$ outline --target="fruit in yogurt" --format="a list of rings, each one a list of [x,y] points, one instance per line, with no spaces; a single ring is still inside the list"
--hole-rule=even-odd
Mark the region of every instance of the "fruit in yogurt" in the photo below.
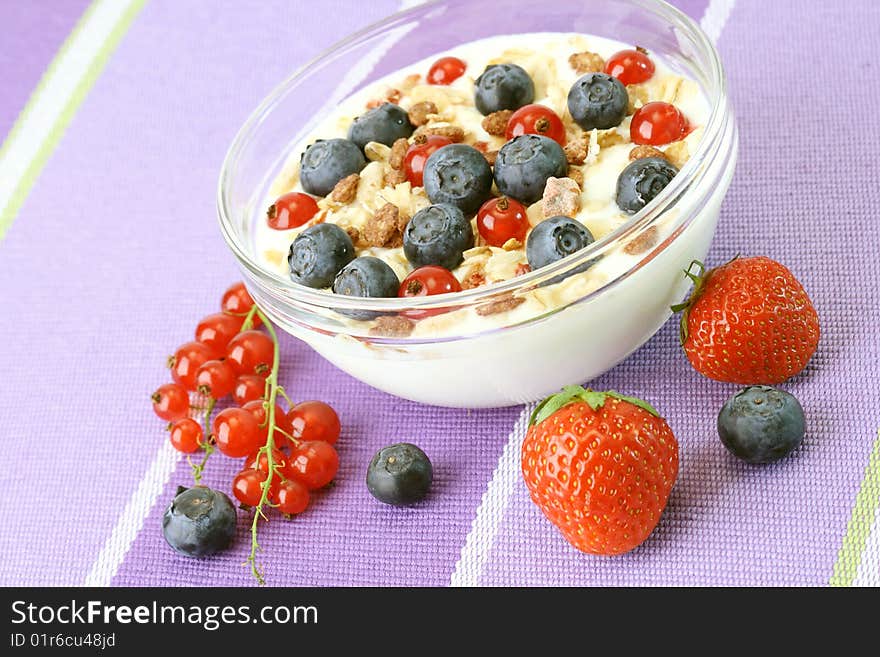
[[[648,145],[655,146],[668,144],[682,139],[688,133],[689,125],[687,120],[680,110],[670,103],[655,101],[646,104],[635,112],[632,118],[630,126],[630,137],[632,142],[639,145]]]
[[[466,70],[467,66],[465,62],[458,57],[443,57],[434,62],[427,73],[426,78],[429,84],[440,85],[449,85],[463,75]]]
[[[423,183],[426,194],[433,204],[450,204],[460,209],[464,213],[473,214],[490,195],[493,180],[492,171],[484,156],[472,146],[461,144],[454,144],[440,148],[430,155],[424,165]]]
[[[270,228],[277,230],[286,230],[298,227],[306,223],[314,217],[319,210],[317,203],[310,195],[300,192],[290,192],[280,196],[267,210],[267,223]],[[247,310],[235,312],[247,312]]]
[[[527,134],[536,134],[551,138],[562,146],[566,144],[566,134],[565,127],[561,119],[552,109],[540,104],[530,104],[520,108],[511,115],[508,121],[505,132],[506,138],[510,140],[520,135]]]
[[[534,228],[529,235],[526,246],[526,251],[529,265],[533,271],[550,264],[579,251],[593,243],[594,238],[591,232],[578,221],[564,216],[556,216],[543,221]],[[580,271],[590,266],[592,262],[583,267]]]
[[[513,198],[525,204],[533,203],[542,197],[547,181],[550,177],[565,177],[569,171],[566,155],[560,144],[548,137],[526,133],[509,141],[499,150],[495,163],[494,176],[497,187],[502,194]]]
[[[479,209],[477,216],[477,226],[479,234],[490,246],[501,247],[510,240],[525,241],[530,225],[525,206],[514,199],[509,197],[492,198]]]
[[[226,549],[231,543],[235,535],[237,516],[233,504],[224,493],[202,486],[197,486],[190,488],[179,488],[176,496],[164,513],[162,521],[163,535],[167,543],[176,551],[186,556],[198,558],[208,556]]]
[[[655,65],[646,52],[636,49],[624,49],[613,54],[606,62],[604,72],[618,79],[625,85],[644,83],[653,76],[655,71]]]
[[[486,115],[503,110],[514,110],[533,102],[535,93],[534,83],[530,76],[521,66],[511,63],[488,65],[483,73],[476,79],[474,97],[475,105],[479,112]]]
[[[406,138],[412,135],[414,128],[410,122],[407,112],[397,105],[387,102],[355,118],[348,131],[348,139],[355,143],[363,150],[367,143],[376,142],[390,146],[399,138]]]
[[[368,490],[378,501],[395,506],[405,506],[417,503],[427,497],[433,478],[433,467],[427,455],[418,446],[408,443],[399,443],[382,448],[375,454],[368,467],[366,479]]]
[[[802,443],[806,428],[804,413],[800,404],[794,396],[782,390],[760,385],[744,388],[729,398],[720,411],[717,422],[718,433],[724,446],[737,457],[749,463],[762,464],[773,462],[786,457]]]
[[[745,385],[772,385],[780,383],[802,372],[818,347],[820,332],[818,315],[803,286],[785,266],[766,257],[737,258],[708,272],[700,262],[694,262],[686,273],[696,286],[688,300],[673,307],[673,312],[681,311],[681,340],[690,363],[698,372],[714,380]],[[691,273],[695,265],[699,272]]]
[[[659,521],[678,473],[678,444],[667,422],[646,402],[611,391],[597,392],[577,386],[569,386],[539,404],[532,417],[522,448],[522,473],[532,500],[573,546],[587,553],[609,556],[629,552],[645,541]]]
[[[336,224],[320,223],[307,229],[298,235],[291,245],[288,258],[291,278],[294,282],[313,288],[328,288],[340,270],[355,258],[355,250],[350,236]]]
[[[572,85],[567,98],[568,109],[574,121],[585,130],[614,128],[620,125],[626,115],[629,99],[626,88],[620,80],[605,73],[588,73],[580,78]]]
[[[362,256],[355,259],[348,264],[338,273],[333,282],[332,289],[334,293],[347,296],[362,297],[396,297],[400,282],[392,268],[381,259],[371,256]]]
[[[415,268],[427,265],[436,265],[450,270],[462,263],[464,251],[472,247],[474,243],[474,238],[471,223],[457,206],[442,203],[429,206],[416,213],[408,223],[403,234],[403,247],[406,258]]]
[[[642,209],[664,189],[679,171],[663,157],[649,157],[636,160],[625,167],[618,177],[616,189],[616,201],[619,208],[628,214],[634,214]]]
[[[414,143],[408,147],[404,157],[404,174],[413,187],[423,187],[423,176],[425,165],[429,157],[437,150],[453,143],[450,139],[437,135],[429,135],[424,141]]]
[[[360,147],[351,140],[337,138],[326,140],[318,140],[307,148],[301,157],[300,178],[303,189],[310,194],[321,196],[325,196],[330,193],[339,181],[352,174],[358,173],[366,166],[366,161]]]

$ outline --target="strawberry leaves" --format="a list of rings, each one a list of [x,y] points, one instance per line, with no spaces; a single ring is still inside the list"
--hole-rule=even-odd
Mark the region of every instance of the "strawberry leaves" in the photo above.
[[[603,407],[607,399],[611,398],[632,404],[654,415],[659,417],[657,410],[647,402],[641,399],[620,394],[612,390],[601,392],[583,388],[582,386],[572,385],[563,387],[562,391],[548,397],[538,404],[530,418],[529,426],[533,426],[542,422],[567,405],[574,402],[585,402],[595,411]]]

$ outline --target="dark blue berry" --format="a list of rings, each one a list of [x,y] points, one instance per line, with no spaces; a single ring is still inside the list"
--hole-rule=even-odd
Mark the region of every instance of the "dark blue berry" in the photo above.
[[[362,256],[355,259],[343,268],[334,279],[332,289],[334,293],[347,296],[377,298],[396,297],[400,286],[400,281],[392,268],[381,259],[370,256]],[[379,314],[371,311],[360,311],[340,310],[341,313],[356,319],[366,320],[375,318]]]
[[[423,183],[426,194],[432,203],[444,203],[454,205],[466,214],[473,214],[490,197],[493,179],[491,168],[483,155],[473,147],[462,144],[453,144],[441,148],[430,155],[425,164],[423,174]]]
[[[717,426],[721,441],[729,451],[739,458],[750,463],[769,463],[787,456],[801,444],[805,433],[805,419],[802,407],[795,397],[784,391],[767,386],[758,385],[745,388],[734,395],[726,402],[719,413]]]
[[[403,248],[408,261],[416,268],[427,265],[436,265],[451,270],[458,266],[463,260],[463,252],[474,246],[474,237],[471,223],[456,206],[445,204],[436,204],[418,211],[407,224],[403,236]]]
[[[164,536],[169,545],[181,554],[192,557],[204,557],[226,549],[230,544],[236,532],[237,514],[231,501],[224,493],[202,486],[196,486],[188,489],[180,487],[176,496],[165,512],[162,522]]]
[[[594,242],[594,238],[590,231],[581,223],[571,218],[563,216],[556,216],[540,222],[532,229],[527,238],[526,247],[527,260],[532,270],[536,270],[577,252]],[[591,261],[569,273],[576,273],[586,270],[595,261]]]
[[[616,201],[621,210],[629,214],[633,214],[641,210],[658,194],[664,189],[678,172],[677,168],[664,159],[657,157],[650,157],[636,160],[623,169],[618,178],[617,182]]]
[[[348,234],[337,225],[328,223],[322,223],[308,228],[298,235],[291,245],[288,259],[291,279],[295,282],[309,287],[322,289],[329,287],[340,270],[355,258],[355,248]]]
[[[370,493],[378,500],[388,505],[403,506],[413,504],[427,497],[433,478],[433,470],[431,462],[423,451],[415,445],[407,443],[400,443],[385,447],[378,451],[368,466],[366,481]]]
[[[526,71],[518,65],[512,64],[498,64],[488,66],[475,81],[475,106],[483,115],[502,110],[515,110],[534,101],[534,83]]]
[[[318,140],[307,148],[301,158],[301,168],[300,177],[303,188],[308,193],[319,196],[325,196],[331,192],[336,184],[342,179],[352,174],[360,172],[366,166],[366,161],[360,147],[349,139]]]
[[[588,73],[577,80],[570,89],[568,96],[568,109],[574,121],[585,130],[614,128],[620,124],[626,115],[629,100],[626,88],[617,78],[603,73]]]
[[[397,105],[390,103],[384,103],[354,119],[349,129],[348,138],[362,149],[370,142],[377,142],[390,146],[399,138],[407,138],[412,135],[414,128],[409,120],[407,112]]]
[[[504,195],[512,197],[525,204],[533,203],[542,197],[547,179],[551,177],[565,177],[568,172],[568,165],[565,153],[560,145],[552,139],[539,135],[528,134],[519,136],[508,142],[498,152],[495,163],[494,178],[499,191]]]

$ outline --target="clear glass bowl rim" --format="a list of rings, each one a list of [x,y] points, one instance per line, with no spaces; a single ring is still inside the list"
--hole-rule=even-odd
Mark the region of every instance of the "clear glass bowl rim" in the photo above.
[[[350,297],[303,286],[262,267],[239,242],[227,199],[227,190],[239,156],[267,116],[314,68],[325,60],[342,56],[352,47],[367,39],[380,36],[393,26],[410,18],[446,4],[447,0],[432,0],[393,14],[358,31],[335,43],[301,67],[277,86],[264,98],[238,131],[222,163],[217,192],[218,217],[223,237],[237,258],[252,274],[277,292],[286,291],[297,302],[332,311],[365,311],[383,314],[396,314],[410,310],[453,309],[475,305],[526,288],[533,288],[548,280],[572,270],[646,230],[686,195],[697,195],[696,191],[688,189],[696,172],[702,171],[704,163],[717,155],[729,112],[725,75],[717,50],[700,26],[683,12],[662,0],[623,0],[627,3],[651,11],[685,33],[700,50],[698,54],[708,60],[707,80],[709,84],[711,111],[698,148],[682,169],[650,204],[617,229],[578,252],[547,266],[508,280],[465,291],[430,296],[401,298],[372,298]],[[656,256],[656,250],[649,250],[642,259],[589,294],[592,298],[641,267],[645,258]]]

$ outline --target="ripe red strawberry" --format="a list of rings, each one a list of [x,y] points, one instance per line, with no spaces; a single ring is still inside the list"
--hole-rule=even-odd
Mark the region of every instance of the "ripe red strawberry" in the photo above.
[[[803,287],[786,267],[766,257],[737,258],[706,273],[701,263],[695,261],[686,273],[695,282],[695,288],[688,302],[672,307],[674,311],[683,310],[681,325],[681,339],[688,359],[697,371],[714,380],[747,385],[780,383],[802,371],[817,348],[819,337],[819,325],[817,313]],[[700,276],[690,272],[695,263],[700,267]]]
[[[577,386],[569,386],[539,405],[532,418],[522,449],[522,473],[532,499],[571,544],[584,552],[602,555],[616,555],[632,550],[643,542],[655,528],[665,507],[678,472],[678,444],[666,421],[646,402],[610,391],[596,392]]]

